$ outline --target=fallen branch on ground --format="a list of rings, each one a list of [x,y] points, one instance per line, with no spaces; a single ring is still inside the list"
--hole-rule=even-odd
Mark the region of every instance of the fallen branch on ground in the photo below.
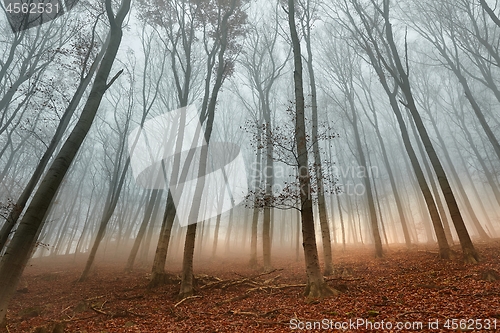
[[[349,279],[341,277],[330,277],[332,278],[328,278],[324,279],[325,282],[337,280],[350,281],[356,281],[363,280],[363,278],[353,278]]]
[[[304,287],[307,285],[305,284],[295,284],[293,285],[285,285],[267,286],[263,285],[256,287],[251,288],[247,290],[244,294],[233,297],[216,303],[216,305],[221,305],[227,303],[244,299],[250,296],[250,292],[251,293],[255,291],[267,290],[272,289],[270,290],[277,289],[281,289],[299,287]]]
[[[201,296],[190,296],[185,298],[184,298],[178,302],[174,305],[174,308],[181,304],[185,301],[189,299],[198,298],[203,297]]]

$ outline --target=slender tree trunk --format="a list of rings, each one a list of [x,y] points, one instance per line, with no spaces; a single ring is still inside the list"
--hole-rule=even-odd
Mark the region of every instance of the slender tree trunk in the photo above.
[[[375,109],[372,109],[373,119],[374,119],[373,124],[377,138],[379,142],[381,149],[383,160],[387,170],[391,187],[394,197],[400,221],[402,228],[406,246],[409,248],[411,245],[411,240],[408,228],[408,223],[405,216],[404,211],[399,192],[398,187],[395,180],[392,169],[391,164],[389,160],[387,152],[379,126],[378,121],[377,113]],[[370,96],[371,99],[371,93]]]
[[[142,240],[147,228],[147,226],[151,219],[154,205],[156,201],[156,197],[158,196],[159,189],[155,189],[151,191],[151,195],[145,210],[143,219],[136,237],[126,265],[125,267],[125,271],[128,272],[132,271],[134,263],[136,257]]]
[[[118,202],[119,196],[123,186],[130,162],[130,157],[128,157],[125,164],[118,182],[116,185],[112,182],[110,191],[114,192],[110,199],[107,203],[104,208],[104,212],[101,220],[99,226],[96,236],[84,269],[78,281],[81,282],[85,281],[88,277],[91,268],[93,264],[100,244],[104,237],[108,223],[113,215],[115,209]]]
[[[242,248],[246,249],[246,243],[248,239],[247,238],[250,221],[250,212],[251,210],[245,207],[244,208],[244,220],[242,236],[241,242],[242,246]]]
[[[216,255],[218,240],[219,236],[219,232],[221,217],[222,214],[218,214],[216,218],[216,224],[214,232],[213,244],[212,249],[212,257],[215,257]],[[218,202],[218,211],[221,211],[222,205],[224,201],[224,197],[225,193],[221,192],[223,193],[218,194],[220,195]]]
[[[488,214],[482,202],[482,199],[479,194],[476,187],[475,182],[474,182],[470,173],[467,169],[467,164],[465,160],[462,155],[459,155],[461,161],[465,169],[464,173],[466,174],[466,178],[467,178],[470,184],[470,188],[472,188],[472,191],[477,200],[477,204],[479,207],[484,217],[487,228],[489,228],[490,232],[494,238],[496,236],[495,231],[495,229],[492,224]],[[459,150],[458,146],[457,145],[457,150]]]
[[[265,181],[265,202],[267,202],[272,195],[273,177],[273,143],[271,139],[272,124],[270,114],[271,110],[266,105],[263,110],[263,114],[266,126],[266,152],[265,157],[266,163],[264,175]],[[272,270],[271,259],[271,213],[272,207],[264,207],[262,231],[263,259],[264,271],[267,272]]]
[[[465,207],[469,214],[475,227],[478,232],[479,237],[483,240],[489,240],[490,238],[482,226],[473,209],[468,196],[463,186],[459,176],[456,170],[453,162],[449,154],[447,149],[443,149],[443,154],[447,163],[452,176],[456,183],[456,187],[460,194],[464,203]],[[434,119],[428,109],[427,112],[430,121],[436,133],[437,138],[442,147],[446,147],[444,140],[440,134]]]
[[[311,31],[310,22],[308,19],[303,28],[306,43],[307,57],[306,63],[308,71],[310,83],[311,95],[312,127],[313,152],[314,156],[314,165],[317,191],[318,209],[322,239],[323,254],[324,262],[324,269],[323,274],[327,276],[334,273],[332,257],[331,240],[329,224],[326,205],[325,194],[321,156],[319,147],[318,122],[318,112],[317,93],[314,69],[313,66],[313,59],[311,43]]]
[[[253,210],[251,229],[250,252],[250,258],[249,265],[254,268],[257,264],[257,239],[258,225],[260,210],[256,205]],[[258,149],[256,159],[256,163],[254,164],[256,167],[253,178],[257,184],[253,187],[255,191],[258,191],[261,181],[260,177],[261,171],[261,149]],[[256,200],[257,203],[257,197]]]
[[[498,17],[487,3],[486,0],[479,0],[481,5],[483,9],[497,26],[500,27],[500,20]]]
[[[358,127],[359,123],[356,109],[355,108],[354,102],[350,96],[349,100],[351,111],[351,117],[350,121],[353,127],[356,147],[360,164],[363,170],[363,182],[365,190],[365,193],[368,204],[369,216],[371,229],[375,247],[375,253],[376,257],[381,258],[383,255],[382,243],[379,230],[374,197],[371,183],[370,170],[366,160],[361,141],[361,135]]]
[[[305,117],[305,107],[302,72],[302,59],[300,43],[295,24],[295,7],[294,0],[288,0],[288,19],[294,58],[294,82],[295,92],[296,114],[295,134],[297,147],[299,184],[300,198],[300,206],[302,225],[303,245],[306,264],[307,284],[304,293],[308,298],[315,298],[327,296],[335,294],[334,290],[327,286],[321,273],[316,242],[313,212],[311,192],[310,176],[308,166],[308,155],[306,138]]]
[[[413,119],[409,119],[409,125],[412,130],[418,150],[422,159],[422,163],[427,174],[432,191],[434,194],[434,199],[436,203],[443,225],[445,232],[446,237],[448,241],[448,244],[452,245],[452,236],[445,208],[442,201],[440,193],[436,184],[435,178],[434,174],[430,165],[424,148],[420,139],[419,140],[419,135],[412,120]]]
[[[450,60],[446,55],[445,58],[450,66],[457,77],[465,92],[465,95],[471,106],[480,124],[487,136],[494,149],[496,155],[500,160],[500,144],[484,115],[479,105],[473,96],[469,85],[466,78],[464,77],[459,68],[452,63],[451,58]]]
[[[232,209],[229,211],[228,224],[228,225],[225,238],[225,250],[228,254],[230,250],[231,237],[233,228],[234,220],[233,222],[234,212],[234,208]],[[234,203],[233,202],[233,207],[234,207]]]
[[[500,192],[497,183],[494,178],[489,168],[486,164],[477,147],[474,143],[472,136],[466,125],[462,115],[459,119],[460,119],[464,133],[469,144],[481,166],[483,170],[489,185],[492,190],[496,200],[500,206]]]
[[[151,240],[154,232],[156,219],[162,198],[163,190],[161,190],[158,194],[155,201],[153,205],[153,211],[152,211],[148,229],[147,233],[144,239],[141,243],[141,255],[140,260],[143,262],[147,262],[148,258],[149,251],[151,246]]]
[[[297,210],[296,218],[295,220],[296,224],[295,233],[295,261],[299,261],[300,253],[300,232],[301,220],[300,211]]]
[[[218,64],[215,79],[210,97],[209,96],[209,89],[205,90],[205,101],[207,101],[206,108],[202,107],[202,112],[206,113],[206,126],[204,134],[205,141],[207,145],[201,148],[200,163],[198,171],[198,177],[194,193],[194,201],[189,213],[189,221],[197,221],[200,213],[201,201],[201,197],[205,183],[206,167],[208,159],[208,147],[211,138],[218,94],[222,86],[224,79],[225,64],[226,62],[224,57],[228,44],[229,19],[233,14],[236,7],[236,1],[232,0],[229,8],[226,13],[222,16],[220,25],[221,33],[219,41],[221,45],[217,54],[217,60]],[[186,234],[183,257],[183,264],[181,278],[181,284],[178,298],[183,299],[192,295],[194,278],[193,271],[193,260],[196,231],[196,222],[188,226]],[[211,83],[207,76],[206,83],[206,88]],[[199,123],[203,123],[202,118]]]
[[[153,288],[168,281],[168,276],[165,271],[165,264],[171,236],[172,229],[176,214],[176,210],[174,201],[170,190],[169,189],[167,197],[165,210],[160,230],[159,237],[152,268],[152,274],[151,279],[148,285],[149,288]]]

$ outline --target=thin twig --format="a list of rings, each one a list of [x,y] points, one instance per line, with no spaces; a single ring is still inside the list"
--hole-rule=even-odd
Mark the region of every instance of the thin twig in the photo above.
[[[326,278],[325,281],[325,282],[337,280],[350,281],[356,281],[363,280],[363,278],[356,278],[348,279],[341,277],[334,277],[330,278]]]
[[[65,312],[67,310],[73,306],[71,305],[69,305],[69,306],[62,310],[61,313]]]
[[[58,322],[64,322],[64,323],[76,321],[84,320],[92,318],[97,316],[97,314],[94,314],[89,316],[80,318],[75,318],[73,317],[69,319],[59,320],[51,319],[51,321]]]
[[[174,305],[174,308],[181,304],[185,301],[189,299],[198,298],[203,297],[198,295],[196,296],[191,296],[184,298],[180,301]]]
[[[94,311],[100,314],[106,315],[110,315],[111,314],[107,313],[106,312],[99,309],[97,309],[93,306],[89,307]]]
[[[129,309],[127,310],[126,311],[126,312],[132,315],[139,317],[146,317],[146,315],[137,313],[132,311]]]

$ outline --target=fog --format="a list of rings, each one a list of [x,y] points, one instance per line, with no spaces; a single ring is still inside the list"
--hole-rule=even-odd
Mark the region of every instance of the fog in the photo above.
[[[113,259],[131,271],[138,265],[160,275],[171,271],[170,262],[184,263],[180,296],[193,295],[192,274],[198,263],[229,257],[269,271],[277,255],[322,265],[328,273],[336,254],[361,246],[380,258],[388,248],[433,248],[445,259],[451,246],[460,244],[466,263],[479,261],[473,245],[500,237],[500,157],[498,108],[500,103],[499,72],[500,60],[498,11],[492,1],[326,1],[296,0],[293,21],[300,43],[296,43],[290,23],[290,3],[254,1],[120,1],[80,1],[71,9],[55,18],[45,17],[23,26],[5,4],[0,27],[0,174],[1,250],[0,281],[17,281],[30,258],[73,256],[83,263],[81,281],[86,280],[93,265]],[[0,314],[3,319],[12,291],[0,293]],[[300,91],[306,104],[300,108]],[[306,269],[310,282],[314,274]]]

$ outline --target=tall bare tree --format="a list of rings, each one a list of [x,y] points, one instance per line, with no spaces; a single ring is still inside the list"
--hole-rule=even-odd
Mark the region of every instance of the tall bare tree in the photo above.
[[[295,135],[297,159],[297,167],[299,180],[300,202],[300,209],[302,226],[303,244],[306,266],[307,282],[304,294],[309,298],[315,298],[333,295],[337,292],[330,288],[324,280],[320,269],[316,239],[314,222],[310,175],[308,164],[308,156],[307,141],[305,121],[305,105],[302,68],[302,57],[300,41],[297,31],[295,16],[296,12],[294,0],[288,0],[287,12],[288,16],[288,22],[293,52],[294,74],[295,106]]]

